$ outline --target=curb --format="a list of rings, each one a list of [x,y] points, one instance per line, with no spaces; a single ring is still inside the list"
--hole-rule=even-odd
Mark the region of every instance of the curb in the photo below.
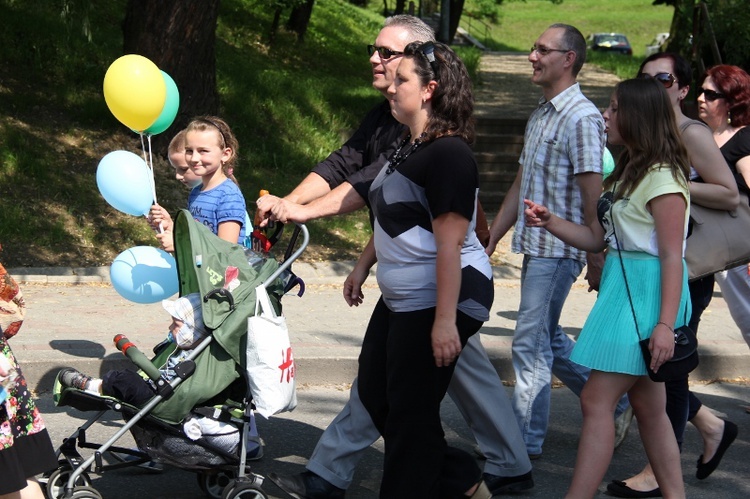
[[[109,265],[99,267],[30,267],[8,268],[8,273],[20,284],[110,284]],[[341,283],[352,271],[356,261],[338,261],[336,262],[320,262],[314,263],[298,262],[294,263],[294,272],[308,284],[330,284]],[[510,264],[491,267],[495,281],[520,280],[520,267]],[[376,267],[374,267],[369,275],[374,276]]]

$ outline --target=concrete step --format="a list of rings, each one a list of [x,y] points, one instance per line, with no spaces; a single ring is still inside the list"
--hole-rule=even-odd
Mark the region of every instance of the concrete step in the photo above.
[[[514,118],[490,117],[482,116],[477,119],[476,129],[477,133],[474,149],[479,171],[480,181],[480,200],[490,219],[496,214],[508,190],[512,184],[517,174],[519,157],[523,148],[526,118]]]
[[[527,119],[515,118],[508,118],[486,117],[482,116],[477,119],[476,126],[477,134],[504,134],[519,135],[523,137],[525,130]]]
[[[524,141],[523,135],[511,134],[503,134],[484,132],[477,134],[473,147],[475,152],[496,152],[513,153],[519,156],[522,150]]]
[[[508,152],[495,150],[493,151],[485,152],[479,151],[474,154],[481,171],[483,166],[487,166],[487,169],[494,169],[499,168],[504,170],[507,164],[512,168],[514,173],[517,168],[520,152]]]

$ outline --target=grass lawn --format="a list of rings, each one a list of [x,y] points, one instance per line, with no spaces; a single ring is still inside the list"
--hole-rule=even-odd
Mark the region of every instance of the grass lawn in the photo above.
[[[564,0],[559,4],[554,4],[548,0],[526,0],[522,1],[505,1],[500,8],[499,24],[491,30],[492,37],[504,50],[514,50],[527,51],[541,32],[552,23],[560,22],[576,26],[586,37],[593,32],[616,32],[625,34],[633,47],[635,56],[644,56],[646,44],[651,42],[657,33],[669,31],[673,11],[672,7],[662,5],[656,6],[652,5],[652,0]]]

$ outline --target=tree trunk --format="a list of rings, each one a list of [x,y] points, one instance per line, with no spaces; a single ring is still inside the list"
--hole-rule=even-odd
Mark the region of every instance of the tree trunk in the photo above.
[[[278,6],[275,10],[273,19],[269,35],[269,45],[273,45],[279,28],[282,11],[282,7]]]
[[[180,97],[179,113],[171,127],[154,138],[154,150],[159,153],[165,153],[167,145],[175,133],[182,128],[196,115],[215,114],[219,111],[219,100],[216,81],[216,62],[215,47],[216,31],[220,0],[129,0],[123,25],[124,43],[124,54],[136,53],[148,58],[173,78],[178,88]]]
[[[464,5],[464,0],[450,0],[449,37],[449,44],[453,43],[454,38],[458,28]]]
[[[672,0],[670,4],[674,6],[674,11],[670,29],[670,36],[667,42],[666,51],[679,53],[689,60],[691,57],[691,44],[690,40],[693,27],[694,0]]]
[[[297,39],[299,43],[302,43],[310,20],[315,0],[306,0],[304,3],[294,8],[291,13],[286,27],[297,34]]]

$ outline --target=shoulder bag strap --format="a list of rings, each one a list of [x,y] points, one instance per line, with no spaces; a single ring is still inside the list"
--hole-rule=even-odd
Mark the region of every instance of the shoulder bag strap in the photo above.
[[[614,194],[616,191],[616,182],[613,188],[613,199],[609,210],[611,218],[612,227],[621,268],[631,310],[633,317],[637,335],[640,342],[642,339],[639,330],[636,316],[628,283],[625,268],[622,259],[619,241],[617,237],[614,220],[613,207],[615,202],[614,198]]]
[[[624,264],[622,260],[621,251],[615,228],[613,209],[614,203],[614,193],[616,190],[616,182],[613,191],[613,201],[610,207],[610,215],[612,219],[612,224],[613,234],[615,238],[619,260],[622,271],[629,302],[635,325],[636,331],[639,341],[642,340],[639,329],[630,291],[626,275]],[[687,315],[685,318],[685,322],[687,325]]]

